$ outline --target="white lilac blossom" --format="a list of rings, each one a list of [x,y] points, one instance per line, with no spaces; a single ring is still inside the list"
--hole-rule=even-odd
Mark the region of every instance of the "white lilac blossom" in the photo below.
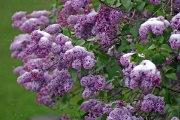
[[[177,34],[172,34],[169,39],[169,41],[170,45],[173,50],[178,50],[180,47],[180,34],[179,33]]]
[[[161,80],[160,71],[159,72],[155,65],[155,64],[148,60],[143,60],[139,65],[135,65],[137,64],[133,62],[131,64],[130,61],[131,55],[135,54],[133,53],[128,53],[121,56],[120,60],[121,66],[122,64],[125,68],[123,70],[123,74],[126,76],[125,83],[126,86],[132,89],[135,89],[139,87],[143,90],[147,90],[151,89],[153,85],[156,86],[158,85],[163,81]],[[143,55],[142,57],[144,57]]]

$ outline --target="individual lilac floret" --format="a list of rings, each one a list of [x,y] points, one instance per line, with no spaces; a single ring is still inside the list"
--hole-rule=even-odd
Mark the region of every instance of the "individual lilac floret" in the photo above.
[[[147,0],[152,4],[157,5],[161,3],[161,0]]]
[[[173,17],[170,22],[170,26],[175,29],[179,29],[180,27],[180,13],[179,13]]]
[[[160,35],[164,33],[162,32],[168,27],[170,23],[166,20],[165,21],[164,17],[160,16],[156,18],[151,18],[147,20],[147,21],[142,24],[141,25],[139,29],[139,34],[141,39],[141,43],[144,44],[146,41],[148,36],[148,32],[152,31],[152,33],[156,35]]]
[[[169,39],[169,41],[170,45],[173,50],[178,50],[180,47],[180,34],[172,34]]]
[[[163,97],[155,96],[153,94],[149,94],[145,96],[144,96],[143,100],[141,104],[141,110],[146,111],[144,112],[149,112],[154,109],[155,111],[161,114],[165,113],[164,112],[165,105],[164,98]]]
[[[179,120],[179,118],[177,117],[172,117],[171,120]]]
[[[58,24],[51,24],[53,25],[48,25],[50,26],[46,27],[44,31],[50,34],[56,34],[60,32],[60,25]]]

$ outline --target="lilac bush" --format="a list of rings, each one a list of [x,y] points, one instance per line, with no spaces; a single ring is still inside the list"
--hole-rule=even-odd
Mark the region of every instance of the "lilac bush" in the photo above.
[[[104,0],[56,0],[56,2],[50,10],[44,10],[34,11],[28,15],[25,11],[16,12],[12,17],[12,28],[20,29],[23,33],[16,36],[10,46],[12,53],[11,57],[22,61],[24,65],[15,67],[14,73],[19,75],[16,82],[28,90],[37,93],[36,102],[52,109],[73,109],[79,114],[62,115],[62,120],[76,119],[89,120],[179,120],[180,104],[180,63],[180,13],[177,12],[180,8],[178,0],[150,0],[146,1],[142,0],[114,0],[110,1]]]

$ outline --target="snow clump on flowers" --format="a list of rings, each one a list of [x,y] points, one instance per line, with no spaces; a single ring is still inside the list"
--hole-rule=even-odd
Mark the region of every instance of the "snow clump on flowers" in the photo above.
[[[180,47],[180,32],[178,30],[174,30],[171,35],[169,39],[169,41],[170,45],[173,50],[178,50]]]
[[[148,90],[152,88],[153,84],[154,85],[156,86],[160,84],[162,80],[161,79],[160,73],[156,67],[155,64],[148,60],[144,60],[138,65],[135,63],[134,62],[130,63],[130,61],[131,55],[134,53],[127,53],[120,58],[120,62],[125,68],[123,69],[123,73],[126,77],[125,81],[125,85],[131,89],[135,89],[139,87],[144,90]]]
[[[180,119],[176,117],[172,117],[171,120],[178,120]]]
[[[147,21],[142,24],[141,25],[139,29],[139,33],[141,40],[142,44],[146,42],[148,36],[148,32],[152,31],[152,33],[156,35],[160,35],[164,33],[162,32],[168,27],[170,23],[166,20],[165,21],[164,17],[160,16],[156,18],[151,18],[147,20]]]
[[[141,110],[145,111],[146,112],[150,112],[151,110],[155,110],[157,112],[161,114],[165,113],[164,112],[165,105],[164,98],[159,96],[154,96],[153,94],[149,94],[145,96],[144,96],[143,100],[141,104]]]

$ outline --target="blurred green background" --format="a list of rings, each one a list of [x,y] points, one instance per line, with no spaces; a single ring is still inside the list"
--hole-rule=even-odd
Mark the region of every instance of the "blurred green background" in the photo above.
[[[28,117],[44,114],[61,114],[61,111],[57,111],[59,110],[54,111],[48,108],[38,104],[35,102],[35,98],[36,94],[29,91],[26,91],[25,88],[24,88],[17,84],[16,80],[18,76],[13,74],[13,68],[21,64],[22,63],[18,60],[13,59],[9,56],[11,56],[11,52],[9,49],[10,44],[13,40],[14,36],[15,36],[21,33],[20,31],[11,27],[12,21],[11,22],[11,17],[15,12],[20,11],[27,11],[27,13],[31,13],[34,10],[40,10],[45,9],[49,10],[50,4],[54,4],[55,0],[0,0],[0,120],[27,120]]]

